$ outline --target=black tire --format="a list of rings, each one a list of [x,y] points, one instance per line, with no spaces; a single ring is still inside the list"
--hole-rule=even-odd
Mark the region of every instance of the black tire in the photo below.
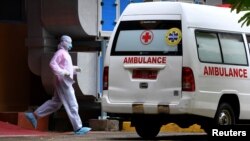
[[[161,126],[157,124],[143,123],[137,123],[136,125],[135,123],[135,128],[137,133],[141,138],[146,139],[151,139],[155,138],[158,134],[160,130]]]
[[[234,125],[236,122],[235,123],[236,119],[235,113],[231,105],[227,103],[222,103],[219,105],[219,109],[218,107],[214,120],[215,120],[215,124],[218,125]]]
[[[233,125],[237,122],[236,121],[235,113],[231,105],[227,103],[223,102],[225,103],[221,103],[218,108],[215,116],[214,119],[209,119],[209,118],[202,121],[199,123],[202,125],[202,129],[204,129],[204,131],[208,134],[212,133],[211,132],[212,128],[222,125]]]

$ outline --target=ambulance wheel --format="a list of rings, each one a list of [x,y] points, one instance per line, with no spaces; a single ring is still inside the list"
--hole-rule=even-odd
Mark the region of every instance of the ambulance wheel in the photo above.
[[[161,126],[162,125],[156,124],[155,124],[148,122],[142,123],[144,122],[139,122],[135,124],[135,128],[138,135],[143,138],[146,139],[151,139],[155,138],[158,134],[160,130]]]
[[[235,115],[234,111],[231,105],[227,103],[222,103],[220,104],[215,116],[215,124],[218,125],[234,125],[235,123],[236,118]]]

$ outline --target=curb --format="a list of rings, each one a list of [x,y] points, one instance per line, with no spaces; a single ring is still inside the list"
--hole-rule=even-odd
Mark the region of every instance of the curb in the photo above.
[[[160,132],[190,132],[199,133],[203,133],[204,131],[201,127],[201,126],[197,124],[192,124],[194,125],[189,126],[189,128],[182,128],[177,125],[178,124],[173,123],[169,123],[167,124],[162,126]],[[135,127],[133,127],[131,126],[131,122],[129,121],[124,121],[122,124],[122,131],[127,132],[135,132]]]

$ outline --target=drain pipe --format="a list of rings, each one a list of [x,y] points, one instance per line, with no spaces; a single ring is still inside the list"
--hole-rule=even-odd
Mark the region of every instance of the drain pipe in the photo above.
[[[98,82],[100,82],[99,87],[99,100],[102,96],[103,90],[102,84],[103,86],[103,81],[102,83],[103,78],[103,74],[104,62],[106,50],[108,41],[104,39],[102,39],[101,42],[101,51],[100,64],[102,65],[99,65],[100,71],[101,72],[99,78],[100,81]],[[99,119],[107,119],[108,117],[106,112],[103,112],[102,108],[101,111],[101,117],[100,115]]]

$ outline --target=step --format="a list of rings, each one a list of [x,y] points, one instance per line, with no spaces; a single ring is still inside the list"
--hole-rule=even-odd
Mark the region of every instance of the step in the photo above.
[[[36,129],[32,126],[32,125],[26,118],[24,112],[1,112],[0,115],[0,121],[7,122],[18,126],[26,129],[38,130],[43,131],[48,131],[49,120],[49,116],[48,116],[38,119],[38,124]]]
[[[92,129],[94,131],[117,131],[121,130],[119,128],[119,122],[118,120],[102,119],[90,119],[89,121],[89,125]]]

